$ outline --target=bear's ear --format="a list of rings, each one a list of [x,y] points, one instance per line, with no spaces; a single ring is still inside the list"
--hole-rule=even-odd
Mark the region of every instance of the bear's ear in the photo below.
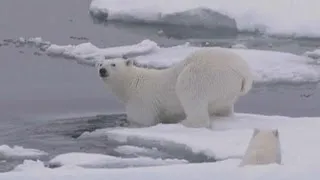
[[[127,59],[125,62],[126,66],[131,66],[135,64],[133,63],[135,63],[133,59]]]
[[[272,132],[275,136],[276,137],[280,136],[279,135],[279,133],[278,129],[273,130]]]

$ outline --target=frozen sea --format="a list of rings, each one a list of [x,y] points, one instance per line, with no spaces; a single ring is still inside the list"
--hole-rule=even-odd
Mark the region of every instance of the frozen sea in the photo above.
[[[303,6],[297,1],[281,0],[279,8],[264,8],[255,3],[245,12],[242,6],[232,7],[219,0],[215,0],[219,8],[215,9],[210,5],[210,1],[202,0],[198,2],[200,6],[215,10],[210,11],[196,7],[194,1],[188,0],[185,7],[179,7],[174,2],[172,8],[164,9],[166,2],[153,4],[145,0],[130,1],[126,0],[84,0],[80,1],[48,0],[32,0],[24,1],[0,0],[0,173],[0,179],[16,179],[24,177],[31,179],[49,179],[60,178],[69,173],[75,174],[71,178],[77,179],[78,168],[86,168],[79,176],[98,179],[106,175],[113,179],[135,179],[153,177],[151,173],[155,171],[165,179],[189,178],[196,177],[197,173],[194,169],[200,171],[205,179],[216,176],[224,179],[238,177],[254,179],[266,172],[265,177],[281,178],[281,172],[296,173],[296,177],[304,176],[303,172],[316,173],[313,169],[306,169],[307,165],[318,166],[314,161],[320,160],[318,153],[317,137],[320,119],[320,93],[318,85],[320,78],[320,69],[318,64],[320,40],[318,23],[312,23],[320,19],[320,14],[309,7],[315,7],[319,2],[309,0]],[[228,128],[228,132],[210,132],[206,130],[199,131],[172,125],[161,125],[150,128],[137,129],[126,129],[126,118],[123,107],[105,87],[92,64],[103,57],[109,57],[129,53],[143,54],[137,58],[140,62],[160,66],[170,66],[195,49],[208,46],[219,46],[233,49],[247,59],[257,75],[257,81],[251,92],[239,100],[235,107],[237,121],[224,124],[218,124],[217,128]],[[289,168],[270,167],[257,169],[250,177],[243,175],[251,169],[242,171],[236,168],[237,159],[220,163],[213,162],[230,156],[241,156],[252,129],[256,127],[276,127],[283,131],[285,162],[289,163]],[[192,172],[180,176],[169,177],[170,167],[166,169],[168,165],[177,167],[175,172]],[[300,18],[294,18],[293,10],[299,7],[302,9]],[[266,15],[280,13],[293,15],[279,18]],[[301,163],[302,171],[295,171],[295,162]],[[297,152],[289,151],[296,139]],[[232,140],[227,145],[220,140],[226,137]],[[302,154],[302,161],[294,157],[295,153]],[[289,18],[288,22],[281,26],[282,18]],[[292,135],[295,131],[299,131],[301,138]],[[223,28],[216,23],[212,19],[222,22]],[[40,169],[44,171],[38,176],[34,174]],[[186,134],[193,134],[193,138],[189,140]],[[207,172],[208,167],[216,170]],[[164,166],[157,169],[151,169],[156,166]],[[41,161],[23,161],[28,159]],[[134,172],[139,175],[130,176]],[[169,133],[162,137],[163,132]],[[121,171],[111,171],[116,168]],[[240,148],[234,144],[241,144]],[[157,14],[162,14],[161,19]],[[189,12],[193,8],[197,9]]]

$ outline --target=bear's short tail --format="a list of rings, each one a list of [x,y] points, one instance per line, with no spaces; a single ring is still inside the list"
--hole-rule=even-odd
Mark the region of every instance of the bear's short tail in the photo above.
[[[249,91],[252,87],[253,80],[250,78],[243,78],[242,82],[241,87],[240,95],[244,95],[249,92]]]

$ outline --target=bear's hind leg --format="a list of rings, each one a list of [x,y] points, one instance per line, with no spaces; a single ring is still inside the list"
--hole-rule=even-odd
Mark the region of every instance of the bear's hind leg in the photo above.
[[[233,115],[234,111],[234,105],[229,105],[231,106],[227,106],[222,108],[218,110],[217,115],[218,116],[229,116]]]
[[[181,103],[183,107],[186,114],[186,116],[185,120],[182,120],[181,124],[182,124],[187,127],[198,128],[206,127],[205,128],[211,127],[210,126],[210,119],[209,115],[207,111],[207,105],[204,103],[199,101],[195,101],[187,98],[181,98]],[[190,103],[191,101],[191,105]]]
[[[234,111],[234,106],[232,103],[231,105],[227,105],[220,108],[216,110],[215,111],[213,114],[215,116],[220,116],[225,117],[233,115]]]
[[[186,117],[184,121],[183,119],[181,123],[187,127],[200,128],[204,127],[209,129],[211,123],[210,118],[208,111],[208,101],[206,89],[205,85],[198,76],[194,76],[194,74],[189,71],[188,66],[179,76],[176,87],[176,92],[182,106],[184,110]]]

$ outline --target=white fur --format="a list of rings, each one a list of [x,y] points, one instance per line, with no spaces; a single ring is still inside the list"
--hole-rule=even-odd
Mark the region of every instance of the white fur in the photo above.
[[[255,129],[254,132],[242,161],[239,166],[252,165],[272,164],[273,163],[281,164],[281,150],[278,130],[261,130]]]
[[[233,107],[238,97],[244,95],[251,89],[253,80],[251,72],[247,63],[239,56],[226,49],[220,48],[209,48],[194,52],[183,61],[169,68],[160,70],[143,68],[135,66],[130,61],[121,59],[108,60],[98,68],[106,68],[110,76],[102,79],[112,91],[126,106],[127,119],[130,123],[142,126],[151,126],[160,123],[176,123],[182,120],[182,124],[189,127],[210,127],[210,117],[217,116],[228,116],[233,114]],[[116,64],[115,68],[110,64]],[[125,64],[128,61],[129,65]]]

